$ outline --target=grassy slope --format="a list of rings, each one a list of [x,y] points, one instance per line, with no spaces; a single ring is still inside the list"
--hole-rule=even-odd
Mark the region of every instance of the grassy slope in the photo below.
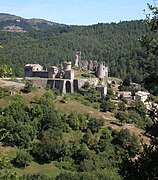
[[[49,177],[55,178],[61,171],[61,170],[56,167],[54,163],[55,162],[52,162],[48,164],[39,164],[35,162],[32,162],[28,167],[24,168],[18,168],[12,167],[10,171],[12,172],[16,172],[18,176],[20,176],[24,174],[29,174],[38,173],[43,174]]]
[[[112,116],[112,113],[108,112],[107,113],[101,112],[91,107],[83,105],[82,103],[76,101],[70,100],[67,101],[67,103],[61,103],[59,99],[57,99],[55,104],[56,104],[57,109],[61,110],[62,112],[69,113],[76,113],[80,114],[83,113],[83,114],[91,116],[91,117],[102,118],[108,121],[110,121],[108,120],[112,121],[116,119]]]
[[[143,141],[141,142],[148,143],[149,143],[149,138],[145,136],[144,135],[143,130],[140,129],[133,125],[129,126],[119,126],[115,124],[111,124],[110,122],[113,122],[118,121],[113,117],[112,113],[108,112],[101,112],[91,107],[87,106],[84,105],[79,102],[70,100],[67,101],[67,103],[61,103],[60,100],[56,100],[56,105],[57,109],[61,110],[62,112],[69,113],[82,113],[86,115],[88,115],[92,117],[101,118],[105,120],[105,127],[110,126],[115,129],[119,130],[123,128],[125,129],[126,127],[132,133],[133,133]]]
[[[28,174],[39,173],[49,176],[47,177],[52,177],[54,178],[62,171],[56,167],[54,163],[55,162],[52,162],[48,164],[39,164],[35,162],[32,162],[28,167],[24,168],[17,168],[11,165],[11,166],[8,170],[12,172],[17,172],[15,173],[19,176],[22,176],[24,174]],[[3,144],[0,144],[0,153],[5,155],[8,156],[11,161],[16,155],[17,148],[15,147],[5,147],[1,145]]]

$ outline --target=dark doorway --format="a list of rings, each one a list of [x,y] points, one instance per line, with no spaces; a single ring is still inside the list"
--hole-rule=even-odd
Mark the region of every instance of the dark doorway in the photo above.
[[[66,93],[71,93],[71,85],[70,81],[67,81],[66,84]]]

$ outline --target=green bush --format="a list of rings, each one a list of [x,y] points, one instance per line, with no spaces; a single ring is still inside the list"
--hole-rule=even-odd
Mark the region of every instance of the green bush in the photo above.
[[[92,103],[91,106],[95,109],[99,110],[100,108],[100,104],[96,102],[97,103]]]
[[[5,97],[8,96],[9,96],[9,89],[6,87],[0,87],[0,99]]]
[[[121,111],[119,111],[115,113],[115,119],[116,117],[119,121],[120,120],[121,123],[129,121],[128,120],[128,116],[127,112]]]
[[[52,179],[49,178],[45,175],[38,173],[34,174],[25,174],[22,176],[21,176],[19,180],[54,180],[51,178]]]
[[[116,105],[110,100],[107,101],[103,100],[100,106],[100,110],[103,112],[108,112],[106,111],[113,112],[116,110]]]
[[[13,164],[18,167],[24,167],[28,166],[31,162],[32,161],[32,157],[25,149],[21,149],[17,151],[17,154],[14,160],[13,159]]]
[[[88,106],[90,106],[92,104],[88,101],[83,99],[82,101],[81,101],[83,105]]]
[[[92,133],[96,133],[101,129],[104,124],[104,120],[101,119],[91,118],[88,123],[88,127],[91,131]]]

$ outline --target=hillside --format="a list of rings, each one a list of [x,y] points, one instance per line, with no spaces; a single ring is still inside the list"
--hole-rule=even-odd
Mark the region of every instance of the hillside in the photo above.
[[[117,23],[103,23],[87,26],[71,26],[63,25],[39,19],[31,19],[27,20],[23,18],[21,19],[16,19],[17,16],[13,16],[6,15],[5,19],[9,19],[4,21],[0,21],[0,41],[4,48],[0,50],[0,64],[5,63],[13,68],[15,76],[23,76],[23,69],[25,64],[30,63],[39,63],[45,66],[54,65],[60,65],[62,61],[67,60],[74,62],[75,56],[75,52],[79,50],[82,52],[82,60],[90,60],[105,61],[110,70],[110,76],[122,78],[129,77],[135,82],[141,82],[144,76],[148,74],[146,66],[149,61],[153,64],[156,64],[156,58],[152,56],[150,59],[146,57],[145,50],[137,39],[140,39],[142,35],[151,33],[142,20],[136,21],[125,21]],[[8,31],[14,31],[15,29],[19,32],[5,32]],[[4,25],[10,22],[10,25]],[[4,13],[0,15],[4,17]],[[26,33],[19,33],[24,32]]]
[[[35,29],[38,30],[46,30],[54,28],[54,26],[66,26],[64,25],[53,22],[42,19],[34,18],[30,19],[26,19],[21,17],[9,14],[1,13],[0,14],[0,30],[10,32],[27,32]]]
[[[6,174],[6,169],[8,170],[8,174],[16,172],[13,177],[22,177],[19,179],[32,179],[31,177],[35,177],[34,179],[39,179],[38,176],[44,180],[58,179],[57,176],[65,176],[68,172],[68,178],[75,174],[75,177],[80,176],[90,177],[93,174],[94,180],[104,172],[103,177],[110,179],[111,176],[115,176],[111,179],[121,180],[119,165],[126,156],[127,155],[132,158],[137,156],[137,154],[141,149],[141,143],[149,143],[149,138],[145,136],[143,129],[139,129],[135,124],[125,124],[119,125],[118,120],[114,118],[114,112],[102,112],[91,107],[81,104],[81,102],[69,99],[64,103],[60,101],[63,97],[59,96],[55,96],[55,92],[41,88],[33,88],[30,93],[23,93],[19,90],[23,87],[23,83],[20,88],[18,83],[8,81],[0,80],[1,89],[0,106],[1,117],[0,126],[4,139],[0,141],[0,157],[5,163],[7,159],[7,164],[1,162],[1,167],[0,176],[4,178]],[[15,92],[15,94],[6,94],[11,90]],[[79,179],[88,179],[86,178],[76,178]],[[73,177],[72,179],[77,179]]]

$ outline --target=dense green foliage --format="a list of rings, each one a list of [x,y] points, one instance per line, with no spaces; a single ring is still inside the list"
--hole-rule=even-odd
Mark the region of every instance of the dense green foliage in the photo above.
[[[158,14],[158,8],[156,4],[156,0],[152,0],[154,1],[154,5],[150,4],[148,4],[148,8],[150,12],[151,13],[146,14],[146,18],[145,21],[146,23],[149,27],[152,33],[153,34],[147,35],[145,34],[140,40],[143,46],[147,48],[146,49],[147,53],[151,60],[146,63],[146,70],[148,71],[149,75],[145,78],[144,79],[144,87],[150,92],[154,95],[158,95],[158,61],[157,57],[158,53],[158,18],[157,20]]]
[[[6,64],[2,64],[2,66],[0,68],[0,77],[8,77],[12,76],[12,69],[7,66]]]
[[[145,180],[147,179],[151,180],[154,179],[154,180],[158,178],[158,109],[153,103],[153,105],[149,112],[149,115],[153,122],[153,124],[148,128],[146,132],[151,139],[151,141],[150,145],[145,144],[143,147],[143,151],[138,155],[138,158],[134,159],[128,158],[122,162],[120,173],[124,176],[122,177],[125,179],[141,179]],[[146,21],[149,26],[150,24],[151,31],[153,31],[158,34],[158,21],[157,17],[158,13],[158,7],[156,7],[156,4],[152,5],[148,4],[149,9],[151,13],[147,15],[147,17]],[[157,56],[158,52],[158,41],[157,36],[153,37],[153,36],[149,37],[143,37],[146,38],[142,40],[142,42],[147,48],[147,52]],[[148,77],[151,81],[150,83],[145,81],[145,86],[151,90],[151,91],[155,90],[154,95],[158,93],[157,89],[158,85],[157,79],[158,77],[157,71],[155,71],[155,67],[153,70],[147,78],[148,80]],[[148,66],[150,69],[151,65],[149,62]],[[140,113],[139,109],[143,109],[141,108],[136,110],[138,111],[136,112]],[[151,40],[146,42],[147,38]]]
[[[93,179],[99,179],[104,177],[106,179],[122,179],[118,172],[119,170],[119,165],[125,157],[135,157],[140,149],[140,143],[138,139],[126,129],[119,131],[104,127],[104,120],[89,117],[82,114],[67,114],[57,111],[54,105],[54,101],[55,97],[52,91],[46,91],[41,98],[33,100],[29,103],[26,103],[23,97],[18,95],[12,96],[10,103],[1,109],[0,124],[0,128],[5,130],[7,132],[6,136],[2,139],[2,142],[7,145],[16,146],[19,148],[15,157],[11,161],[12,164],[17,167],[27,167],[32,161],[36,161],[38,163],[48,163],[55,161],[58,168],[63,169],[62,173],[55,178],[59,179],[67,178],[68,175],[73,178],[74,176],[79,179],[88,179],[92,176]],[[81,134],[80,139],[64,139],[65,135],[75,131]],[[42,179],[40,178],[48,179],[40,174],[33,174],[31,175],[25,175],[19,178],[22,179],[35,178]],[[2,177],[8,175],[3,173]],[[1,158],[2,162],[6,162]]]
[[[36,174],[26,174],[20,177],[19,180],[54,180],[51,178],[49,178],[45,175],[38,173]]]
[[[55,30],[54,29],[45,31],[30,31],[23,33],[0,32],[0,40],[4,47],[4,48],[0,50],[0,63],[5,63],[14,69],[15,76],[22,75],[23,68],[26,63],[39,63],[46,66],[51,65],[59,65],[62,61],[66,60],[70,60],[74,61],[75,57],[75,52],[78,50],[82,51],[82,59],[89,60],[91,59],[100,61],[104,60],[108,64],[110,71],[110,76],[120,77],[125,78],[127,75],[135,81],[140,81],[146,72],[145,71],[146,62],[150,61],[146,57],[144,49],[138,40],[141,36],[143,34],[149,33],[149,31],[142,21],[132,21],[128,22],[125,22],[106,24],[101,23],[96,25],[88,26],[67,26],[61,27]]]
[[[29,165],[29,164],[32,160],[32,156],[24,149],[20,149],[17,153],[17,154],[14,160],[13,161],[14,165],[18,167],[25,167]]]
[[[4,96],[9,96],[10,92],[9,94],[9,88],[5,87],[0,87],[0,99],[6,97]]]

